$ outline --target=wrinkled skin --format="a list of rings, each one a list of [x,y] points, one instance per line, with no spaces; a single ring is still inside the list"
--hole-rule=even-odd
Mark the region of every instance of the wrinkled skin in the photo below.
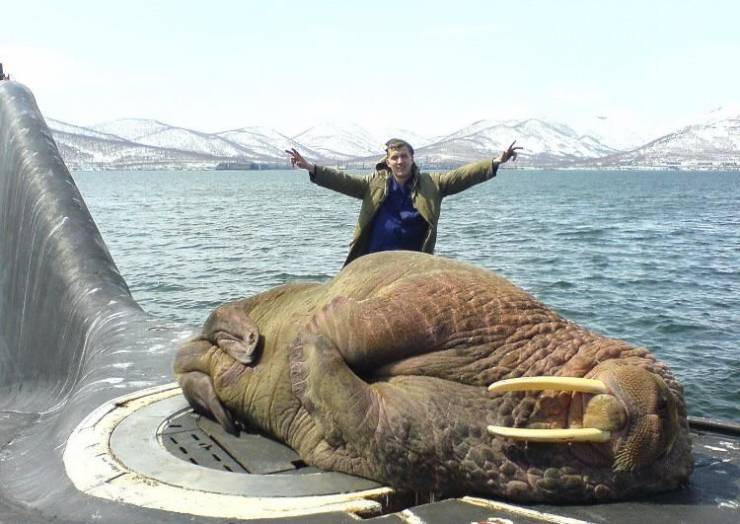
[[[392,486],[446,496],[469,494],[504,497],[520,501],[576,502],[619,499],[677,488],[687,480],[692,468],[686,413],[680,384],[647,350],[591,332],[559,316],[520,289],[491,272],[442,258],[412,252],[390,252],[361,257],[325,284],[287,284],[251,298],[221,306],[208,318],[201,336],[182,345],[175,360],[175,372],[186,396],[195,410],[217,419],[229,430],[236,431],[237,423],[259,428],[294,448],[307,464],[374,479]],[[486,386],[499,380],[534,375],[597,378],[607,385],[608,394],[549,391],[489,393]],[[612,433],[605,443],[538,443],[488,435],[487,425],[535,428],[599,427]]]

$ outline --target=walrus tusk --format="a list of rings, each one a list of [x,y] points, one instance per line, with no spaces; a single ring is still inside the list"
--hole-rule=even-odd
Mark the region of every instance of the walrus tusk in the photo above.
[[[612,433],[594,428],[547,429],[538,429],[516,428],[501,426],[491,426],[487,427],[489,433],[493,435],[520,440],[524,440],[536,442],[550,442],[554,443],[563,442],[597,442],[601,443],[606,442],[611,438]]]
[[[488,391],[495,393],[525,391],[546,390],[569,391],[597,394],[605,394],[609,392],[606,386],[602,381],[590,379],[571,377],[547,376],[538,376],[534,377],[525,377],[503,380],[493,383],[488,387]]]
[[[605,384],[598,380],[573,377],[541,376],[525,377],[503,380],[490,384],[488,391],[495,393],[547,390],[567,391],[596,394],[607,394],[608,390]],[[519,440],[524,440],[536,442],[607,442],[611,437],[611,433],[597,428],[538,429],[503,427],[505,426],[488,426],[488,431],[493,435]]]

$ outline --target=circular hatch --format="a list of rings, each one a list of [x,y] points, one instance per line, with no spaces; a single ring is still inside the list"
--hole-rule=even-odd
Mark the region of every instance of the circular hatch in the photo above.
[[[88,415],[70,435],[64,453],[64,461],[67,474],[78,489],[90,495],[162,510],[206,516],[243,519],[285,517],[339,511],[365,516],[382,514],[396,493],[391,489],[369,480],[334,472],[327,472],[306,465],[292,449],[257,432],[243,431],[238,437],[225,433],[217,423],[193,413],[176,383],[136,392],[107,402]]]

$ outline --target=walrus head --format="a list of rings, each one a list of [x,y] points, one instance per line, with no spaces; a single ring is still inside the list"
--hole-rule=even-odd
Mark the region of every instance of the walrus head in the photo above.
[[[659,476],[668,471],[682,471],[676,478],[687,477],[692,463],[678,464],[669,456],[680,437],[683,446],[688,445],[687,430],[684,417],[679,416],[684,409],[680,397],[674,394],[660,375],[642,367],[611,360],[597,366],[584,378],[554,377],[525,377],[495,382],[488,390],[495,393],[550,390],[571,393],[570,405],[564,427],[549,429],[516,428],[489,426],[488,430],[492,435],[529,442],[562,443],[569,446],[569,453],[582,464],[610,465],[615,476],[640,476],[643,468],[650,471],[650,476]],[[677,457],[689,456],[682,451]]]

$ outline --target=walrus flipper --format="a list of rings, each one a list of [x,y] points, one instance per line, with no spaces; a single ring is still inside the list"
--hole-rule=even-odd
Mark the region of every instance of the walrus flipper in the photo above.
[[[320,334],[330,339],[346,363],[357,372],[371,371],[404,359],[429,352],[442,345],[447,338],[451,329],[450,319],[446,318],[438,322],[430,322],[428,312],[402,301],[383,296],[359,301],[341,296],[334,299],[315,314],[302,332]]]
[[[191,406],[197,413],[215,420],[223,426],[225,430],[233,434],[239,434],[233,418],[218,398],[211,376],[209,355],[213,354],[213,343],[209,340],[200,335],[187,341],[179,350],[175,360],[173,368],[180,386],[185,397]]]
[[[330,445],[341,446],[349,442],[359,444],[358,439],[363,440],[364,430],[375,409],[371,387],[351,370],[333,342],[327,336],[316,334],[305,334],[291,349],[291,380],[294,392],[309,413],[324,431],[324,438]]]
[[[290,358],[292,390],[319,430],[326,445],[298,450],[305,461],[322,468],[371,478],[390,485],[408,487],[412,485],[422,490],[433,489],[432,482],[443,468],[433,453],[441,447],[450,448],[457,446],[463,458],[470,447],[468,429],[476,425],[478,436],[484,433],[488,396],[482,388],[461,385],[457,386],[455,405],[464,405],[471,395],[479,406],[473,424],[456,423],[452,429],[441,414],[449,410],[449,402],[443,401],[441,408],[434,401],[432,409],[425,409],[424,404],[444,381],[433,377],[397,377],[388,381],[366,382],[352,370],[332,341],[324,335],[312,333],[303,335],[292,347]],[[424,437],[431,437],[427,443]],[[407,387],[411,395],[406,395]]]
[[[222,404],[217,396],[210,376],[204,373],[193,371],[179,375],[178,379],[184,395],[195,412],[207,417],[214,419],[229,433],[236,435],[239,433],[233,418],[229,412]]]

